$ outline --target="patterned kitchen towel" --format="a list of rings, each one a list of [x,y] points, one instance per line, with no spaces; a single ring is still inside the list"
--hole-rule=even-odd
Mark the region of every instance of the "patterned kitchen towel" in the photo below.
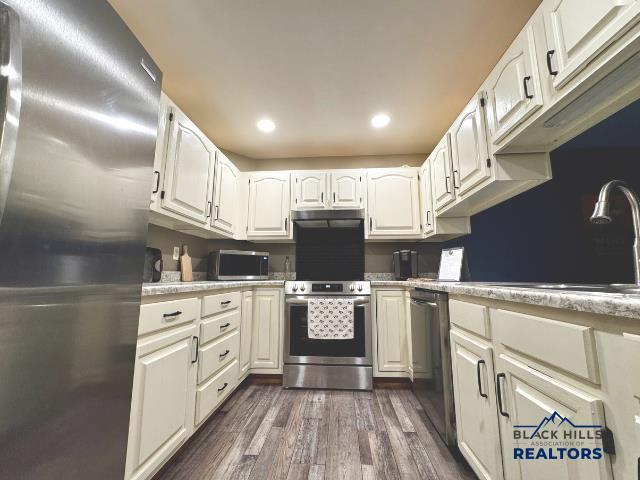
[[[308,338],[313,339],[354,339],[354,303],[353,299],[334,298],[311,298],[308,302]]]

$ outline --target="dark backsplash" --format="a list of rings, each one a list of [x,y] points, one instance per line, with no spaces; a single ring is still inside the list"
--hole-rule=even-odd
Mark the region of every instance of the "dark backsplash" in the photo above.
[[[301,280],[360,280],[364,279],[365,263],[364,238],[363,222],[356,228],[299,228],[296,224],[296,279]]]

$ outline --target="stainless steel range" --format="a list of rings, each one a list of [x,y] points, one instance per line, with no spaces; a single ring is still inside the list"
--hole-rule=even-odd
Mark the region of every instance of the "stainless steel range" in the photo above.
[[[371,346],[370,281],[343,281],[337,282],[307,281],[285,282],[285,355],[283,384],[285,388],[320,388],[372,390],[372,350]],[[344,298],[354,299],[354,332],[353,339],[320,339],[308,338],[308,300],[314,296]]]

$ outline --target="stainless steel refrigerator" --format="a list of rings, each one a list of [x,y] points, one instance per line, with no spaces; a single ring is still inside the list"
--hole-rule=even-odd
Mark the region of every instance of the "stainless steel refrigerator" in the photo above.
[[[161,72],[106,0],[0,0],[0,113],[2,120],[0,147],[0,479],[122,479],[124,471],[142,275],[160,91]]]

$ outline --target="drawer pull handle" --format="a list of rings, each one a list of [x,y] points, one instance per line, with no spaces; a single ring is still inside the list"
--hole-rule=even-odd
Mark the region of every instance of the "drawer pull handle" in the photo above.
[[[220,359],[224,358],[225,357],[230,353],[230,350],[227,349],[224,353],[219,354]]]
[[[509,418],[509,414],[503,410],[502,393],[501,378],[506,378],[506,374],[502,373],[498,373],[496,379],[498,406],[499,413],[503,416]]]
[[[226,323],[226,324],[220,326],[220,328],[221,330],[226,328],[230,326],[230,323]]]
[[[217,389],[218,392],[223,392],[221,391],[225,390],[228,385],[228,384],[226,381],[222,387]]]
[[[231,302],[231,300],[226,300],[228,301],[222,301],[220,302],[221,306],[225,306],[230,304]]]
[[[477,373],[477,379],[478,389],[480,396],[484,398],[488,398],[488,395],[482,391],[481,372],[480,364],[485,364],[485,360],[479,359],[481,360],[478,360],[476,365]]]
[[[173,319],[178,316],[182,314],[182,312],[180,311],[176,311],[172,313],[167,313],[163,314],[163,318],[169,318]]]

